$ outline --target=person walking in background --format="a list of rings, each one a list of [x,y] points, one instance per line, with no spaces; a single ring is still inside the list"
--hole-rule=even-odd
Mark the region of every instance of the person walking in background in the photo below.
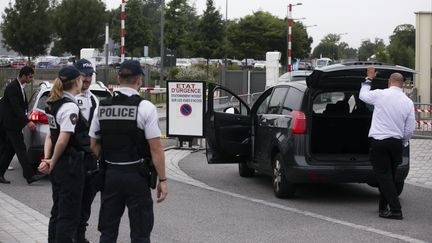
[[[153,203],[150,190],[149,164],[145,163],[146,158],[151,158],[159,177],[159,183],[157,187],[157,203],[165,200],[167,193],[167,179],[165,173],[165,164],[164,151],[160,141],[161,132],[159,128],[156,107],[150,102],[145,100],[139,95],[138,91],[141,86],[144,73],[138,61],[132,60],[125,60],[120,66],[118,77],[120,88],[115,91],[113,97],[101,101],[90,128],[91,148],[96,155],[102,158],[106,164],[105,177],[101,198],[101,205],[98,228],[101,233],[100,243],[113,243],[117,241],[119,225],[126,206],[129,214],[131,242],[150,242],[150,235],[154,224]]]
[[[51,216],[49,221],[48,238],[48,243],[72,243],[76,232],[80,217],[80,211],[85,174],[84,169],[84,157],[85,151],[80,133],[84,133],[88,131],[88,125],[81,115],[76,101],[74,97],[81,92],[82,83],[79,71],[73,66],[66,66],[59,71],[58,77],[55,81],[47,102],[46,112],[48,119],[50,128],[45,140],[44,151],[44,157],[39,166],[39,171],[45,174],[50,174],[52,186],[52,193],[53,205],[51,211]]]
[[[93,182],[95,176],[93,172],[97,169],[97,161],[90,149],[90,138],[87,131],[82,139],[86,141],[86,154],[84,160],[84,167],[86,172],[83,191],[80,220],[75,238],[75,243],[89,243],[85,236],[86,229],[91,212],[91,205],[97,192],[97,190]],[[86,119],[90,125],[98,105],[98,98],[90,92],[89,88],[91,84],[93,73],[95,73],[91,62],[85,59],[81,59],[74,63],[74,65],[81,73],[82,86],[81,91],[75,98],[82,114],[85,119]]]
[[[402,157],[403,147],[407,146],[415,128],[414,104],[405,94],[402,89],[404,78],[400,73],[394,73],[389,77],[388,84],[389,88],[382,90],[371,90],[371,85],[376,75],[375,67],[368,67],[366,81],[362,83],[359,98],[363,101],[374,106],[371,126],[369,132],[369,136],[371,139],[370,160],[377,178],[380,193],[379,208],[379,216],[383,218],[396,219],[403,219],[401,207],[398,195],[398,182],[395,177],[397,165],[402,162]]]
[[[9,166],[14,155],[16,154],[23,171],[23,175],[29,185],[45,176],[36,174],[31,164],[24,141],[22,129],[26,126],[33,131],[36,127],[34,123],[28,119],[27,113],[28,101],[24,90],[25,84],[32,82],[34,71],[32,67],[26,66],[20,70],[18,78],[14,80],[6,87],[3,98],[1,100],[1,127],[4,131],[5,136],[3,140],[2,150],[0,156],[0,183],[11,183],[3,177]]]

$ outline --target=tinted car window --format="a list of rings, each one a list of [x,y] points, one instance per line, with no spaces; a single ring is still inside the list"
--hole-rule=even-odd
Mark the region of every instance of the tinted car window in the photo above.
[[[275,88],[271,97],[270,100],[267,113],[270,114],[280,114],[282,105],[288,88],[284,88]]]
[[[289,114],[291,111],[296,110],[300,110],[301,106],[302,98],[303,98],[303,94],[300,90],[291,87],[288,91],[288,93],[285,99],[282,111],[283,116],[284,115]]]
[[[37,97],[40,91],[40,89],[36,89],[32,95],[29,102],[28,107],[30,109],[32,109],[33,108],[35,103],[37,99]]]
[[[111,94],[109,92],[105,91],[95,90],[91,90],[92,93],[97,97],[99,101],[111,97]]]
[[[256,113],[259,114],[265,114],[267,111],[270,98],[270,94],[269,96],[267,96],[259,106]]]
[[[219,93],[219,97],[215,97],[213,103],[213,110],[216,112],[224,112],[237,114],[246,115],[248,114],[248,111],[246,107],[238,98],[234,96],[230,93],[224,90],[218,88],[216,89],[215,89],[214,93]]]
[[[45,109],[47,105],[46,102],[48,98],[49,94],[48,90],[47,92],[44,92],[40,97],[37,104],[37,108],[42,110],[46,110]]]

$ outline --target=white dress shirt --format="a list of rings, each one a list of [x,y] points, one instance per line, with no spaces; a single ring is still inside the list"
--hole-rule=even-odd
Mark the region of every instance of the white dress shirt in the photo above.
[[[93,98],[96,104],[95,111],[97,110],[98,104],[99,102],[96,96],[94,94],[90,93],[92,92],[88,89],[84,91],[75,96],[75,98],[80,109],[82,114],[87,121],[89,121],[90,112],[92,107],[92,103],[91,99]]]
[[[161,132],[159,127],[157,111],[156,107],[150,102],[146,100],[142,100],[139,105],[138,108],[137,127],[141,129],[145,132],[146,139],[156,138],[161,136]],[[91,138],[99,139],[100,135],[95,134],[100,131],[100,126],[98,114],[98,110],[96,110],[90,127],[89,134]],[[128,96],[139,95],[137,91],[131,88],[123,87],[114,90],[120,92]]]
[[[415,128],[415,123],[414,105],[400,87],[392,86],[386,89],[381,89],[371,90],[371,81],[367,81],[362,84],[359,97],[363,101],[374,106],[372,121],[371,127],[369,131],[369,137],[379,140],[394,137],[392,138],[402,139],[405,146],[407,146],[410,139]]]
[[[67,132],[74,133],[77,122],[78,122],[79,110],[74,97],[71,93],[67,92],[64,92],[64,97],[68,97],[70,99],[74,101],[75,102],[68,102],[63,104],[59,109],[56,115],[56,120],[57,122],[60,126],[60,132]]]

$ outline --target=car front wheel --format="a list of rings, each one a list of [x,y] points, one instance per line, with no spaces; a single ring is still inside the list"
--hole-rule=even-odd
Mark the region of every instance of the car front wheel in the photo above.
[[[294,197],[295,193],[295,184],[287,181],[283,167],[282,158],[280,154],[279,153],[274,156],[273,161],[273,186],[274,192],[276,197],[281,198],[290,198]]]
[[[254,176],[255,172],[255,170],[249,167],[246,162],[241,162],[243,163],[239,163],[239,175],[242,177],[250,177]]]

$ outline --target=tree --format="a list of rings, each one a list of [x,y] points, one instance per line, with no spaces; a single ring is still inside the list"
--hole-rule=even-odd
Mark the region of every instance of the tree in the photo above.
[[[207,7],[199,21],[198,27],[198,31],[196,37],[197,43],[196,52],[196,56],[203,57],[207,59],[212,58],[219,58],[223,56],[223,48],[224,28],[221,15],[219,11],[215,9],[213,0],[207,0]]]
[[[286,29],[287,29],[285,21],[274,16],[267,12],[259,11],[251,15],[246,16],[238,21],[239,22],[229,24],[227,36],[231,46],[229,56],[240,58],[245,58],[264,59],[266,51],[279,51],[282,53],[286,53]]]
[[[45,54],[47,48],[51,42],[52,34],[51,22],[50,15],[51,9],[49,4],[49,0],[40,0],[36,1],[32,0],[16,0],[14,6],[10,3],[2,15],[3,21],[0,27],[3,37],[2,43],[7,49],[11,49],[20,54],[28,57],[29,63],[31,57]]]
[[[344,42],[340,42],[338,45],[338,55],[340,59],[357,59],[357,49],[349,47],[349,45],[348,44]]]
[[[295,58],[303,59],[304,58],[308,58],[310,54],[311,50],[311,45],[313,41],[313,38],[308,36],[305,26],[300,22],[294,22],[293,24],[292,31],[293,35],[292,46],[292,56]]]
[[[78,57],[82,48],[95,48],[102,49],[104,42],[105,25],[106,21],[105,4],[100,0],[63,0],[56,8],[54,13],[55,23],[55,29],[59,39],[59,45],[72,54]]]
[[[358,52],[358,56],[360,61],[366,61],[370,58],[375,54],[375,44],[370,41],[370,39],[366,39],[368,40],[363,40],[359,48]]]
[[[390,58],[394,64],[400,65],[412,68],[414,68],[415,64],[415,30],[414,26],[407,24],[403,24],[405,25],[400,25],[396,27],[394,31],[392,36],[390,36],[390,43],[388,47],[388,51]]]
[[[339,58],[339,51],[338,44],[340,40],[340,34],[336,34],[330,33],[325,36],[315,48],[313,51],[312,56],[313,58],[328,57],[333,59],[334,60],[338,60]]]
[[[187,0],[173,0],[168,3],[165,15],[165,46],[172,51],[179,57],[186,57],[194,54],[193,50],[195,47],[195,42],[194,37],[196,36],[195,32],[197,28],[198,18],[194,7],[188,5]]]

